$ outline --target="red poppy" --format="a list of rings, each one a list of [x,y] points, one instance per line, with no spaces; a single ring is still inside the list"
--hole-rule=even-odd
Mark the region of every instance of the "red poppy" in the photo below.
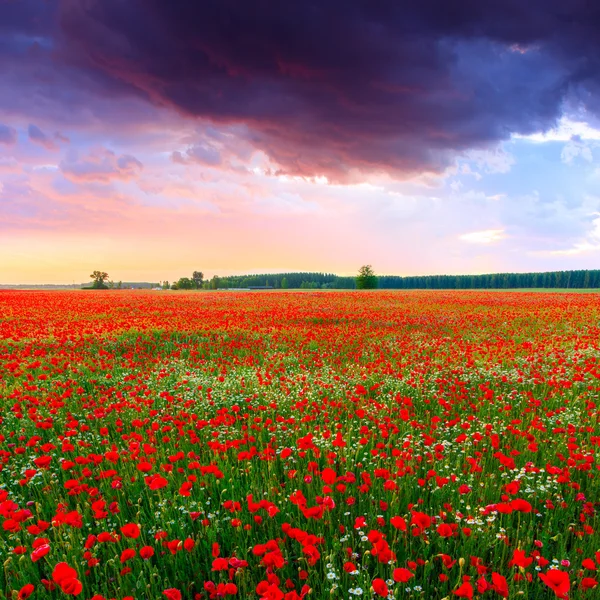
[[[531,557],[528,558],[523,550],[515,549],[511,561],[509,561],[509,566],[515,566],[519,567],[526,568],[533,562],[533,558]]]
[[[77,572],[65,562],[61,562],[56,565],[52,574],[53,581],[60,586],[61,590],[66,594],[71,595],[77,595],[81,593],[83,585],[77,578]]]
[[[213,560],[211,569],[212,571],[216,571],[227,570],[229,566],[228,561],[227,559],[223,558],[217,558]]]
[[[144,479],[146,483],[151,490],[158,490],[163,488],[168,485],[168,480],[160,475],[156,473],[155,475],[149,476]]]
[[[333,469],[329,468],[325,468],[321,473],[321,477],[324,482],[329,485],[331,485],[336,482],[337,477],[336,473]]]
[[[51,547],[47,544],[42,544],[34,549],[31,554],[31,558],[32,562],[36,562],[49,553]]]
[[[473,596],[474,590],[472,585],[468,582],[464,582],[460,587],[453,591],[453,594],[457,596],[471,599]]]
[[[17,596],[18,600],[25,600],[33,593],[35,589],[34,585],[29,583],[29,584],[24,585],[19,591]]]
[[[451,526],[449,524],[445,523],[441,523],[437,528],[437,532],[442,538],[450,537],[453,535],[453,531]]]
[[[527,501],[523,499],[515,499],[510,502],[511,508],[516,511],[527,513],[530,513],[532,510],[532,505]]]
[[[146,560],[150,558],[154,555],[155,552],[153,547],[149,546],[145,546],[140,549],[139,554],[142,559]]]
[[[410,525],[418,528],[419,532],[423,532],[426,529],[431,525],[431,517],[426,514],[421,512],[416,511],[412,513]]]
[[[584,589],[593,589],[598,585],[598,581],[595,578],[587,577],[581,580],[580,586]]]
[[[127,562],[129,560],[134,557],[136,553],[134,549],[129,548],[122,551],[120,558],[120,562],[123,563]]]
[[[393,577],[394,581],[404,583],[408,582],[415,575],[411,571],[405,568],[396,568],[393,572]]]
[[[194,548],[195,547],[195,543],[193,539],[191,538],[186,538],[186,541],[185,539],[183,545],[184,549],[188,552],[191,552]]]
[[[140,535],[140,525],[131,523],[127,524],[120,528],[120,530],[124,537],[133,539],[137,539]]]
[[[404,518],[400,516],[395,516],[390,519],[390,523],[397,529],[398,529],[402,531],[406,531],[407,530],[407,526],[406,522]]]
[[[320,553],[316,547],[312,544],[308,544],[303,547],[303,552],[308,558],[308,565],[314,566],[318,561],[320,557]]]
[[[570,581],[568,573],[555,569],[551,569],[544,574],[542,573],[538,573],[540,578],[548,587],[554,591],[556,597],[565,600],[570,589]]]
[[[493,571],[492,576],[492,586],[495,591],[501,596],[505,598],[509,597],[509,591],[507,582],[506,578],[499,574]]]
[[[388,593],[389,593],[387,584],[382,578],[377,578],[372,581],[372,585],[374,592],[380,596],[387,597]]]
[[[587,558],[582,561],[582,566],[587,569],[592,570],[596,570],[597,568],[595,563],[592,559],[588,558]]]

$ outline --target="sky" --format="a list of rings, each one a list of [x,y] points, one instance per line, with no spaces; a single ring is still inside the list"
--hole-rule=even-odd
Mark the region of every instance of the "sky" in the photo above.
[[[106,271],[114,281],[172,281],[200,269],[206,276],[256,272],[321,271],[347,275],[370,263],[377,274],[459,274],[600,268],[600,4],[581,0],[419,0],[197,0],[0,0],[0,283],[67,283],[88,281],[92,270]]]

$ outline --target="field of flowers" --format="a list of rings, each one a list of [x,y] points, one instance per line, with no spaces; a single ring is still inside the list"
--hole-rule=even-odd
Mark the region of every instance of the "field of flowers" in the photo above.
[[[600,501],[600,299],[598,295],[484,292],[149,293],[149,292],[0,292],[0,599],[50,598],[187,600],[248,598],[272,600],[379,598],[599,598],[600,547],[598,512]]]

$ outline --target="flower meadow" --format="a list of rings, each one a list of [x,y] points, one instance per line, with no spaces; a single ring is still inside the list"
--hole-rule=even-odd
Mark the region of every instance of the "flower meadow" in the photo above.
[[[191,600],[249,598],[272,600],[379,598],[597,598],[600,563],[599,485],[600,299],[594,294],[475,292],[233,292],[197,293],[0,291],[0,599],[50,598]]]

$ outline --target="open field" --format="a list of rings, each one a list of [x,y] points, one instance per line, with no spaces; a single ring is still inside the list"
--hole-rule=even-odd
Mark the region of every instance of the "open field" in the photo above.
[[[183,599],[250,598],[273,600],[375,598],[598,598],[600,481],[600,303],[594,294],[557,293],[451,291],[203,293],[0,291],[0,598],[49,597]]]

